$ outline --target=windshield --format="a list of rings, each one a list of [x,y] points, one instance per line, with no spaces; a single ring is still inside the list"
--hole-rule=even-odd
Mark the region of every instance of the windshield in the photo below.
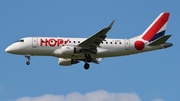
[[[20,40],[16,41],[18,42],[24,42],[24,40],[22,39]]]

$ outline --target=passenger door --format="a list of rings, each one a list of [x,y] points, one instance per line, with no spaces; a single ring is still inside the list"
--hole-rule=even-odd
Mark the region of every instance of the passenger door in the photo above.
[[[125,39],[125,49],[128,50],[130,49],[130,40],[129,39]]]
[[[32,46],[33,48],[37,48],[38,44],[38,38],[36,37],[32,37]]]

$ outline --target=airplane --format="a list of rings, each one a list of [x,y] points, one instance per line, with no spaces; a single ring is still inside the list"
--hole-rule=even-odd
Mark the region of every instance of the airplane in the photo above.
[[[58,64],[62,66],[70,66],[74,64],[76,64],[82,61],[86,64],[84,64],[84,70],[88,70],[90,66],[89,63],[94,63],[99,64],[100,61],[104,58],[120,56],[135,54],[150,51],[167,48],[172,46],[174,44],[167,42],[166,41],[172,36],[170,35],[165,35],[166,28],[170,13],[168,12],[162,12],[152,23],[142,34],[132,38],[128,39],[119,39],[107,38],[107,32],[111,29],[113,25],[115,20],[112,21],[108,27],[102,29],[90,37],[88,38],[79,38],[57,37],[28,37],[22,38],[16,42],[12,44],[5,49],[5,52],[13,54],[22,55],[24,55],[27,59],[26,65],[30,65],[30,57],[33,56],[51,56],[56,57],[60,60],[58,60]]]

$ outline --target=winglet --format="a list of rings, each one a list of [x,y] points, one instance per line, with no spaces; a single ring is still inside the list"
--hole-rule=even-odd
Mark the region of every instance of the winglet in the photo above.
[[[111,28],[113,25],[115,21],[114,19],[108,27],[109,28]]]

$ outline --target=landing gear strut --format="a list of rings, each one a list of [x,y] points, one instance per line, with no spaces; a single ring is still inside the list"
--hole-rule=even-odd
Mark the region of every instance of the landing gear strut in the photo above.
[[[91,62],[92,59],[90,55],[89,54],[85,54],[86,60],[87,62]]]
[[[28,60],[26,63],[26,65],[29,65],[30,63],[30,55],[25,55],[25,58],[29,59]]]
[[[88,63],[89,62],[93,61],[92,60],[91,56],[89,55],[91,54],[86,54],[85,52],[85,57],[86,61],[85,59],[84,69],[88,70],[90,66]]]

